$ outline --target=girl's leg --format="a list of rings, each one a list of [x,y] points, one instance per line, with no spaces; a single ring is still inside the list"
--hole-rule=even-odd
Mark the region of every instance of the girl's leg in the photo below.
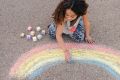
[[[54,23],[51,23],[48,27],[48,32],[50,36],[51,39],[55,39],[56,37],[56,27]]]
[[[74,33],[70,36],[74,41],[79,42],[83,42],[85,37],[85,32],[83,23],[82,19],[81,19]]]

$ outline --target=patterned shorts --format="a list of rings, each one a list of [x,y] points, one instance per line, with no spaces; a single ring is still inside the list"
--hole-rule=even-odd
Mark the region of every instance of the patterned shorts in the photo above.
[[[76,29],[73,34],[72,34],[68,36],[76,42],[83,42],[84,41],[85,33],[83,22],[83,21],[84,20],[80,19],[79,23]],[[55,22],[51,23],[48,27],[49,34],[51,39],[55,39],[56,37],[56,27],[54,23]]]

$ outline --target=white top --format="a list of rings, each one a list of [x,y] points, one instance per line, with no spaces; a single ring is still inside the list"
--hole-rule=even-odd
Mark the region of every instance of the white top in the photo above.
[[[79,17],[76,22],[73,26],[70,26],[70,21],[67,21],[64,27],[63,32],[65,34],[73,34],[74,31],[70,31],[74,29],[72,28],[76,29],[79,23],[80,19],[80,17]]]

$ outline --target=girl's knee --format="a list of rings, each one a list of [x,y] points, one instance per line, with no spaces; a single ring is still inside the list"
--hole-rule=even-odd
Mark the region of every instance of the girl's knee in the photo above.
[[[74,41],[77,42],[83,42],[85,40],[82,38],[75,38]]]
[[[83,42],[85,37],[84,34],[85,33],[80,33],[76,34],[73,34],[72,39],[76,42]]]
[[[48,26],[48,29],[53,29],[54,31],[56,27],[54,23],[50,23]]]
[[[56,35],[52,34],[54,35],[50,35],[51,40],[52,39],[56,39]]]
[[[56,35],[56,28],[54,24],[55,23],[50,23],[52,24],[48,25],[48,32],[51,39],[55,39]]]
[[[84,38],[75,38],[74,41],[77,42],[83,42],[84,40]]]
[[[50,32],[49,30],[49,35],[51,39],[55,39],[56,37],[56,32],[51,30]]]

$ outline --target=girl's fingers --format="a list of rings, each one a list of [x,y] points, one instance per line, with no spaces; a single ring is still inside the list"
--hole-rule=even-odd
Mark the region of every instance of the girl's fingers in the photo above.
[[[69,50],[66,50],[65,53],[65,60],[66,62],[70,62],[70,54]]]
[[[89,40],[90,39],[86,39],[86,43],[87,42],[91,44],[93,44],[95,41],[91,39]]]

